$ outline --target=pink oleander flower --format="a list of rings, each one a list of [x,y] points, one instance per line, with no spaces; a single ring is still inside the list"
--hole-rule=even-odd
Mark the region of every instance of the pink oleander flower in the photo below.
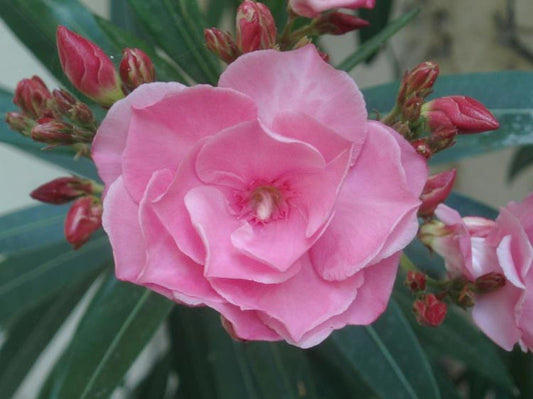
[[[355,9],[362,8],[374,8],[376,0],[289,0],[289,7],[298,15],[310,18],[314,18],[324,11],[339,8]]]
[[[493,221],[481,218],[461,218],[457,212],[443,205],[439,206],[435,213],[450,233],[430,238],[432,248],[445,258],[447,268],[455,274],[461,273],[475,283],[478,292],[484,293],[476,297],[472,313],[474,321],[485,334],[505,350],[511,350],[517,342],[524,349],[533,350],[533,192],[521,202],[511,202],[505,208],[501,208],[497,219]]]
[[[193,306],[204,305],[218,310],[232,336],[247,340],[284,340],[301,347],[315,346],[339,327],[372,323],[385,309],[391,292],[401,251],[416,235],[419,197],[427,177],[426,163],[400,135],[380,122],[368,121],[362,94],[349,76],[325,63],[312,45],[288,53],[271,50],[256,51],[239,57],[221,76],[218,87],[203,85],[188,88],[178,83],[152,83],[141,86],[110,109],[96,136],[92,154],[106,187],[103,224],[112,244],[117,278],[148,287],[179,303]]]

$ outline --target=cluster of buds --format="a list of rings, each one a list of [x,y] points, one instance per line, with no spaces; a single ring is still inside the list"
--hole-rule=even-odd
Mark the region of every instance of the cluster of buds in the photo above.
[[[143,83],[153,82],[155,78],[155,70],[151,60],[141,49],[124,49],[118,73],[112,61],[98,45],[60,25],[57,30],[57,44],[60,62],[63,70],[70,81],[76,89],[102,106],[107,108]]]
[[[207,48],[225,62],[229,64],[242,54],[258,50],[276,48],[277,32],[275,21],[268,7],[262,3],[249,0],[244,0],[237,9],[236,20],[236,39],[234,39],[230,33],[214,28],[205,29],[204,34]]]
[[[77,249],[87,242],[93,233],[101,227],[102,207],[101,199],[95,195],[101,193],[102,187],[91,180],[73,176],[55,179],[37,188],[30,194],[32,198],[45,203],[57,205],[63,204],[74,201],[68,212],[65,220],[64,229],[65,236],[68,242],[72,245],[74,249]]]
[[[289,14],[289,19],[281,37],[278,39],[276,24],[271,12],[265,4],[250,0],[244,0],[238,8],[236,16],[236,38],[234,39],[230,33],[213,27],[203,30],[207,48],[225,62],[229,64],[242,54],[258,50],[267,49],[289,50],[299,48],[312,42],[309,36],[314,36],[326,34],[339,35],[368,26],[368,22],[353,15],[337,11],[315,14],[310,23],[292,31],[293,22],[299,16],[293,12]]]
[[[484,105],[470,97],[462,96],[451,96],[438,98],[425,103],[426,99],[431,93],[439,73],[438,65],[428,61],[419,65],[412,70],[404,74],[401,84],[395,107],[391,113],[382,120],[394,128],[410,141],[419,154],[428,159],[434,154],[453,145],[457,135],[476,133],[497,129],[499,125],[496,119]]]
[[[429,294],[424,294],[418,299],[413,302],[413,311],[419,324],[431,327],[437,327],[442,324],[445,319],[447,312],[447,305],[439,297],[431,293]]]

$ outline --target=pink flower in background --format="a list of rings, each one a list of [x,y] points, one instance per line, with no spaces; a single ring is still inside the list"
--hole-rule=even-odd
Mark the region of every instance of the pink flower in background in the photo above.
[[[477,297],[472,313],[475,322],[483,332],[504,349],[511,350],[517,342],[524,348],[533,349],[533,192],[521,202],[511,202],[506,207],[501,209],[496,221],[479,218],[461,218],[457,212],[443,205],[437,208],[436,214],[445,224],[449,233],[430,239],[432,248],[445,257],[447,268],[454,273],[461,273],[481,287],[499,285],[501,288]],[[505,285],[498,279],[499,274],[506,277]]]
[[[348,325],[371,324],[385,309],[393,286],[401,249],[413,239],[418,226],[416,216],[420,195],[428,174],[425,162],[399,134],[379,122],[368,121],[362,94],[349,76],[323,62],[313,45],[292,52],[258,51],[239,57],[221,77],[218,88],[202,85],[189,88],[177,83],[146,83],[111,108],[94,141],[93,156],[106,187],[103,224],[113,247],[117,278],[151,288],[177,302],[192,306],[206,305],[219,311],[232,335],[247,340],[284,340],[301,347],[317,345],[335,329]]]
[[[321,12],[333,9],[340,8],[354,9],[363,8],[374,8],[376,0],[289,0],[289,5],[292,10],[299,15],[311,18],[317,17]]]

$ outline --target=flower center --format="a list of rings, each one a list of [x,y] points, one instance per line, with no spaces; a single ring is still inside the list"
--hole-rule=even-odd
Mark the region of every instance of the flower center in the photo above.
[[[264,184],[252,184],[250,188],[244,192],[235,193],[236,200],[234,204],[236,213],[239,218],[246,218],[251,221],[260,224],[264,224],[274,220],[283,219],[287,217],[289,210],[289,206],[287,201],[290,196],[290,188],[285,184],[278,184],[261,182]]]
[[[271,186],[260,186],[253,191],[250,197],[250,206],[255,213],[255,217],[261,222],[269,221],[283,199],[282,195],[279,190]]]

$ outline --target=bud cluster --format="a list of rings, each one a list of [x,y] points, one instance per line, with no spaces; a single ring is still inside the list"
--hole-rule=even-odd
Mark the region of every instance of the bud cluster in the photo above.
[[[432,155],[453,145],[458,134],[469,134],[498,129],[499,125],[496,119],[484,105],[472,98],[464,96],[451,96],[439,98],[426,102],[426,98],[432,93],[434,85],[439,75],[438,64],[428,61],[418,65],[412,70],[405,73],[402,80],[394,109],[382,121],[395,129],[410,141],[418,153],[428,160]]]

